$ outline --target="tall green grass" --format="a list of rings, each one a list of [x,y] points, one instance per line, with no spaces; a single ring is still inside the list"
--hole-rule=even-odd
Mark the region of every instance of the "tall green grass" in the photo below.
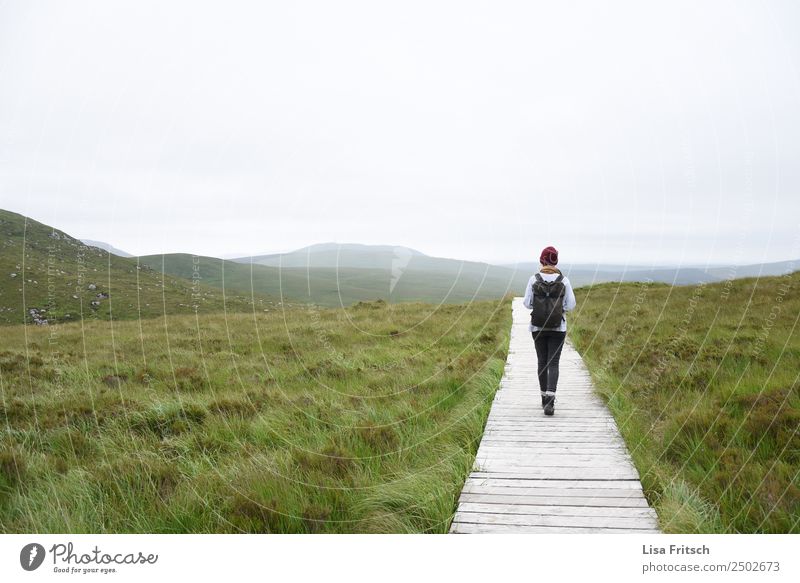
[[[248,315],[173,316],[137,322],[96,322],[60,326],[55,339],[47,328],[4,327],[0,343],[0,529],[4,532],[445,532],[454,513],[457,497],[471,466],[505,361],[510,319],[509,302],[482,302],[463,305],[387,304],[378,300],[338,311],[306,307]]]
[[[672,287],[660,284],[605,284],[577,290],[578,309],[571,323],[570,336],[585,359],[603,397],[608,401],[642,478],[646,494],[657,509],[662,526],[666,532],[718,532],[775,533],[800,532],[800,326],[800,272],[787,276],[739,280],[689,287]]]

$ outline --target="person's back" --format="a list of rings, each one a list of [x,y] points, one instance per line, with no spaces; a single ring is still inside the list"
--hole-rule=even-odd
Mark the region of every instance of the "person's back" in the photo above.
[[[532,334],[537,354],[538,366],[538,376],[543,408],[546,415],[554,414],[555,397],[559,372],[559,361],[567,330],[566,313],[576,307],[576,301],[570,281],[560,271],[556,266],[558,262],[558,252],[553,246],[547,246],[540,255],[541,270],[529,279],[523,302],[526,308],[534,310],[529,330]],[[540,314],[535,311],[545,309],[553,311],[552,307],[544,308],[542,306],[553,306],[551,298],[536,297],[536,288],[545,289],[548,294],[551,289],[561,297],[561,320],[558,326],[553,326],[551,314]],[[547,325],[536,325],[534,321],[542,323],[547,321]],[[552,282],[561,281],[562,287]]]

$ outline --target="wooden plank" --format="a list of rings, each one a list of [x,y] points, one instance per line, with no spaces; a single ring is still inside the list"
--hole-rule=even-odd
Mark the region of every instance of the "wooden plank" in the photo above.
[[[557,436],[535,436],[531,437],[523,435],[506,435],[501,432],[496,432],[491,435],[485,435],[481,443],[494,444],[519,444],[522,448],[529,444],[539,445],[546,444],[573,444],[578,445],[582,444],[587,445],[598,444],[598,440],[586,435],[574,435],[567,438],[561,438]],[[620,440],[616,441],[606,440],[601,443],[611,446],[615,445],[624,447],[626,445]]]
[[[517,431],[530,431],[548,433],[568,432],[577,431],[591,431],[599,433],[604,436],[603,439],[611,432],[617,431],[617,425],[612,423],[590,421],[578,419],[560,419],[551,423],[542,421],[521,419],[515,422],[507,419],[493,419],[487,421],[486,427],[499,431],[505,430],[510,432]]]
[[[473,485],[491,487],[524,488],[532,488],[541,487],[552,488],[556,487],[565,490],[576,488],[580,489],[589,488],[642,490],[640,482],[634,479],[602,480],[592,480],[584,479],[574,480],[564,479],[560,480],[528,478],[511,478],[496,476],[477,477],[471,475],[464,485]]]
[[[543,410],[538,404],[534,405],[535,409],[531,411],[530,404],[504,408],[499,408],[491,412],[488,418],[492,419],[527,420],[533,422],[545,422],[552,423],[562,419],[576,419],[597,421],[601,421],[609,423],[615,423],[614,419],[605,411],[582,408],[582,409],[561,407],[557,401],[556,406],[556,410],[559,414],[558,416],[548,417],[544,415]]]
[[[517,455],[521,452],[526,453],[539,454],[557,453],[561,454],[566,453],[591,454],[618,453],[627,456],[627,452],[623,445],[606,443],[599,444],[595,443],[587,443],[573,444],[568,442],[564,443],[552,443],[548,442],[534,443],[527,446],[519,442],[511,442],[507,445],[498,445],[497,442],[491,443],[487,442],[479,444],[479,452],[499,453],[497,454],[509,453]]]
[[[511,436],[517,436],[526,434],[545,435],[551,435],[584,433],[595,434],[598,442],[609,440],[608,433],[617,429],[613,426],[599,426],[601,425],[587,426],[561,424],[550,427],[542,426],[529,426],[509,427],[487,423],[486,430],[496,433],[507,434]]]
[[[480,443],[478,452],[484,452],[502,454],[507,453],[515,455],[561,455],[565,453],[578,453],[584,455],[622,455],[627,457],[627,451],[623,444],[588,442],[576,443],[567,441],[563,442],[552,442],[545,439],[529,444],[519,441],[509,440],[506,445],[500,445],[498,441]]]
[[[491,415],[487,418],[487,422],[523,423],[529,425],[535,425],[545,427],[552,427],[562,423],[571,422],[601,424],[616,427],[617,423],[612,418],[573,412],[567,412],[560,410],[556,405],[555,410],[557,416],[550,417],[545,416],[541,407],[537,407],[536,412],[523,412],[518,414],[498,413]]]
[[[644,499],[643,490],[629,488],[575,487],[567,488],[554,485],[551,481],[549,485],[531,486],[526,487],[489,485],[472,483],[466,483],[462,491],[462,495],[480,495],[504,497],[509,496],[525,496],[535,498],[549,497],[572,498],[611,498]]]
[[[486,451],[502,451],[522,449],[533,452],[550,450],[553,451],[595,451],[599,452],[608,451],[620,451],[625,452],[624,444],[603,443],[589,442],[574,442],[568,441],[564,442],[542,441],[529,442],[509,439],[510,440],[486,440],[482,441],[479,447]]]
[[[598,456],[590,458],[576,455],[567,455],[552,457],[533,456],[525,457],[480,455],[475,458],[475,464],[484,467],[493,466],[515,466],[519,468],[540,467],[604,467],[609,468],[618,467],[633,468],[628,459],[621,457]]]
[[[459,504],[459,512],[466,512],[500,514],[518,514],[542,516],[606,517],[640,519],[655,519],[655,511],[648,507],[620,507],[565,505],[536,505],[517,502],[512,504],[484,503],[465,501]]]
[[[627,464],[628,460],[625,456],[595,455],[590,456],[582,455],[539,455],[507,454],[503,455],[495,454],[479,454],[476,457],[476,461],[482,464],[486,462],[516,463],[520,466],[550,466],[557,465],[571,466],[580,465],[603,466],[607,467],[617,465]]]
[[[487,421],[486,427],[500,431],[503,430],[514,431],[518,430],[542,432],[547,433],[554,433],[560,431],[595,431],[605,434],[618,428],[616,424],[599,421],[590,421],[579,419],[560,419],[551,423],[540,421],[520,420],[516,422],[506,419],[496,419]]]
[[[655,519],[639,517],[632,518],[622,517],[596,516],[592,517],[576,516],[542,515],[533,515],[523,514],[463,512],[458,510],[453,521],[458,522],[476,522],[486,524],[545,526],[578,527],[586,527],[605,528],[610,527],[636,529],[653,529],[658,527]]]
[[[460,504],[471,502],[475,503],[509,505],[562,506],[614,507],[649,508],[647,501],[643,496],[628,497],[620,496],[601,497],[597,496],[561,496],[557,494],[536,496],[525,495],[480,494],[463,492],[458,500]]]
[[[528,436],[532,436],[541,439],[554,438],[567,436],[572,437],[593,437],[596,443],[625,443],[620,440],[612,440],[606,437],[611,428],[570,426],[562,425],[551,429],[530,427],[526,428],[512,428],[487,425],[485,429],[489,436],[495,438],[499,436],[504,436],[510,438],[516,438]]]
[[[482,465],[489,463],[503,465],[515,464],[519,467],[556,467],[560,466],[569,467],[581,466],[604,467],[611,467],[615,466],[624,467],[633,467],[626,458],[612,458],[608,456],[540,456],[526,456],[520,455],[515,457],[503,456],[496,457],[487,455],[476,456],[476,462]]]
[[[541,435],[578,434],[595,434],[598,441],[603,441],[610,438],[606,437],[611,428],[607,427],[596,427],[586,428],[576,427],[572,428],[565,426],[555,426],[549,429],[545,427],[538,428],[536,427],[524,427],[522,426],[513,428],[507,427],[495,426],[488,423],[485,430],[497,433],[507,434],[512,436],[528,434]]]
[[[500,439],[504,440],[533,441],[541,443],[558,442],[577,442],[577,440],[582,440],[587,443],[596,443],[604,440],[602,432],[598,431],[558,430],[551,433],[531,430],[527,431],[517,431],[513,430],[507,431],[494,428],[485,430],[489,438],[496,440]]]
[[[600,459],[607,458],[606,459],[627,461],[628,458],[623,450],[610,448],[602,449],[580,450],[561,448],[550,446],[546,449],[525,448],[525,452],[521,454],[513,451],[488,448],[481,446],[476,457],[482,459],[488,458],[505,459],[505,458],[516,459],[520,457],[530,458],[535,460],[545,458],[548,456],[566,457],[571,459],[588,457]]]
[[[485,465],[485,463],[517,463],[518,466],[523,467],[533,466],[554,467],[564,466],[565,467],[587,466],[598,467],[611,467],[617,465],[628,463],[628,459],[623,456],[588,456],[576,455],[546,456],[516,456],[508,454],[502,456],[495,454],[479,454],[476,458],[477,465]]]
[[[480,468],[470,474],[477,478],[493,476],[520,479],[530,478],[559,480],[570,479],[575,480],[579,479],[594,480],[603,479],[608,480],[631,479],[638,479],[638,475],[634,470],[610,468],[562,468],[558,467],[538,468],[526,468],[522,470],[518,470],[512,467],[494,469],[490,472]]]
[[[657,534],[661,531],[654,529],[599,528],[585,527],[541,526],[519,525],[483,524],[464,522],[454,522],[451,532],[455,534],[543,534],[547,533],[570,534]]]
[[[556,403],[554,416],[545,416],[543,410],[539,404],[535,405],[535,410],[524,410],[517,408],[512,411],[506,411],[498,410],[490,413],[486,422],[498,421],[509,423],[518,423],[539,424],[543,426],[552,426],[562,422],[601,423],[617,426],[616,421],[606,413],[602,414],[585,410],[565,410]]]
[[[604,459],[618,460],[622,462],[630,459],[622,448],[601,448],[581,450],[567,449],[564,445],[544,443],[526,446],[519,446],[517,451],[512,451],[507,448],[502,449],[480,446],[476,457],[504,459],[504,458],[537,460],[546,461],[550,459],[561,459],[565,457],[575,460],[597,461]]]
[[[538,404],[531,406],[500,409],[490,413],[488,420],[499,419],[504,419],[512,421],[521,421],[554,423],[562,419],[567,420],[600,421],[616,424],[615,420],[606,412],[594,411],[586,409],[567,409],[564,407],[560,407],[557,401],[554,409],[558,415],[550,417],[544,415],[542,407]]]
[[[498,430],[518,431],[516,430],[544,432],[552,433],[560,431],[570,431],[578,429],[585,430],[596,431],[606,435],[610,432],[614,432],[617,428],[617,424],[601,420],[592,420],[576,418],[566,418],[555,420],[551,422],[521,418],[516,420],[509,418],[495,418],[487,421],[486,427],[491,427]]]

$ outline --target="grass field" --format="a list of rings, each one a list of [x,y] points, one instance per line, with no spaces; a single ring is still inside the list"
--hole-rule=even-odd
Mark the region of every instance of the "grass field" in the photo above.
[[[6,326],[0,339],[0,426],[0,531],[5,532],[446,532],[463,482],[470,469],[506,356],[510,316],[509,301],[456,305],[361,303],[342,311],[303,307],[257,314],[176,316],[129,322],[85,322],[52,327]]]
[[[800,532],[800,338],[800,272],[787,276],[740,280],[690,287],[672,287],[660,284],[606,284],[577,290],[578,309],[571,322],[570,335],[615,416],[641,476],[646,493],[656,509],[665,532]]]
[[[390,270],[316,268],[312,279],[305,269],[247,265],[179,254],[147,258],[143,264],[89,247],[65,233],[10,212],[0,210],[0,325],[0,509],[1,532],[446,532],[461,485],[470,468],[505,358],[510,314],[508,301],[488,300],[467,305],[361,302],[342,310],[279,302],[283,293],[330,305],[380,297],[408,302],[423,294],[441,301],[502,294],[510,284],[500,276],[486,279],[475,265],[456,278],[446,270],[408,269],[389,298]],[[603,284],[577,290],[579,310],[571,317],[570,334],[617,420],[664,530],[671,532],[800,532],[800,298],[800,273],[679,288],[656,283]]]

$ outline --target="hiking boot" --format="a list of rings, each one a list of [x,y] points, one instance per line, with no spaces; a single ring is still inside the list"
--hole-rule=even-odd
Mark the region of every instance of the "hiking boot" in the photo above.
[[[554,409],[555,397],[553,394],[552,396],[548,396],[544,397],[544,404],[543,406],[544,410],[544,414],[551,417],[554,413]]]
[[[545,393],[543,392],[541,392],[542,408],[544,408],[546,404],[546,400],[547,398]]]

